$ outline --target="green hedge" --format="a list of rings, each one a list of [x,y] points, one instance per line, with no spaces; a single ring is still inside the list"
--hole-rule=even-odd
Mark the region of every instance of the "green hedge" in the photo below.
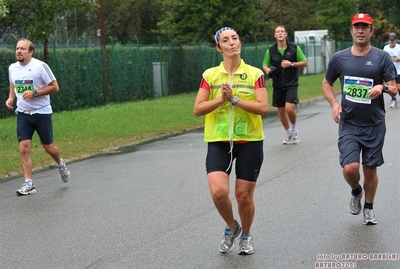
[[[123,102],[154,97],[153,74],[153,62],[168,62],[168,76],[169,94],[175,94],[197,90],[202,72],[212,65],[215,49],[209,44],[193,44],[195,45],[175,46],[171,45],[160,47],[156,45],[150,46],[124,45],[106,46],[106,52],[105,67],[103,71],[103,60],[101,47],[75,48],[58,49],[49,51],[49,65],[53,71],[60,86],[60,92],[51,96],[54,111],[72,110],[102,105],[108,102]],[[11,49],[1,49],[0,54],[1,60],[0,67],[1,85],[2,90],[0,96],[3,104],[0,108],[0,119],[14,114],[6,109],[4,103],[8,97],[9,84],[8,79],[8,66],[15,61],[15,52]],[[43,59],[43,52],[37,49],[34,54],[36,58]]]
[[[168,95],[197,91],[200,82],[201,76],[205,69],[219,64],[222,59],[221,55],[216,51],[213,44],[205,43],[181,44],[146,45],[135,44],[125,45],[108,45],[105,50],[104,70],[103,66],[102,47],[64,48],[49,48],[49,65],[53,71],[60,86],[60,92],[51,96],[53,111],[73,110],[103,105],[110,102],[124,102],[155,97],[153,81],[153,62],[167,62],[168,68]],[[9,83],[8,78],[8,66],[15,61],[15,53],[13,49],[0,49],[1,60],[0,64],[1,88],[0,98],[3,103],[0,107],[0,118],[8,117],[14,113],[7,110],[4,104],[8,96]],[[265,51],[272,44],[264,43],[258,44],[243,44],[242,51],[242,56],[247,63],[261,68]],[[34,57],[43,60],[43,52],[41,48],[36,48]]]

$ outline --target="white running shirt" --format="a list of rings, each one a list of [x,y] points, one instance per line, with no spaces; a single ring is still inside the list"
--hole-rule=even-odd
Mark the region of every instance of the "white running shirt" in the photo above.
[[[22,93],[27,90],[31,90],[35,89],[38,90],[45,87],[56,79],[50,68],[46,63],[35,58],[32,58],[30,62],[26,65],[22,65],[17,61],[9,66],[9,82],[14,85],[14,89],[17,99],[17,104],[16,113],[21,112],[31,114],[50,114],[53,112],[50,103],[50,96],[46,95],[38,96],[26,102],[22,97]]]
[[[383,50],[388,52],[392,58],[393,60],[393,56],[397,56],[395,57],[400,58],[400,44],[396,44],[395,47],[392,48],[388,45],[385,46]],[[397,74],[400,75],[400,62],[394,62],[395,65],[397,70]]]

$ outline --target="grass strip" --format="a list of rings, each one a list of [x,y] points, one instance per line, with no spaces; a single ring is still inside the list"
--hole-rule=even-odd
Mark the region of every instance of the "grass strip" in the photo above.
[[[53,128],[55,145],[60,148],[62,157],[68,162],[87,158],[95,155],[116,152],[120,147],[136,145],[146,141],[161,137],[189,131],[203,126],[204,117],[195,117],[192,111],[194,102],[197,92],[181,94],[148,100],[114,104],[115,103],[100,107],[71,111],[66,111],[53,114]],[[16,116],[0,120],[0,179],[21,175],[20,159],[16,134]],[[299,97],[300,102],[311,100],[322,96],[321,84],[324,74],[300,76]],[[36,132],[32,144],[32,159],[35,170],[54,165],[54,161],[45,153]],[[270,107],[270,111],[277,110],[271,106],[272,94],[272,87],[271,80],[267,80],[267,85]],[[339,92],[339,86],[335,85],[335,90]]]

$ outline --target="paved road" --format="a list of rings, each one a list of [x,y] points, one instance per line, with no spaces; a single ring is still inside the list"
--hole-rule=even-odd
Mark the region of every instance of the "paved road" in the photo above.
[[[238,256],[236,252],[223,256],[218,253],[218,245],[222,235],[224,224],[215,209],[209,195],[204,163],[206,148],[201,132],[191,132],[126,150],[126,153],[93,158],[68,164],[73,176],[67,184],[61,182],[55,169],[49,169],[34,173],[37,194],[18,198],[14,191],[22,185],[23,178],[17,178],[0,183],[0,268],[229,268],[319,268],[343,265],[336,262],[337,255],[348,260],[337,261],[359,268],[400,268],[400,235],[399,231],[400,201],[400,142],[400,108],[387,110],[387,133],[384,154],[386,162],[379,170],[380,183],[375,203],[378,226],[362,226],[362,216],[351,216],[347,210],[350,192],[342,176],[338,162],[337,137],[337,125],[332,121],[330,107],[326,101],[321,99],[302,106],[298,111],[298,124],[301,140],[297,146],[281,146],[284,132],[275,114],[265,118],[265,161],[261,171],[255,194],[256,212],[252,233],[255,240],[256,252],[253,256]]]

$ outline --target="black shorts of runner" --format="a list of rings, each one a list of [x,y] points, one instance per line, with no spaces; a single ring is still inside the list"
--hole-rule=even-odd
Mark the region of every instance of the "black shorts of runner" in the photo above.
[[[19,112],[17,119],[17,129],[18,141],[20,142],[24,140],[32,140],[33,134],[35,130],[40,138],[42,144],[47,145],[53,143],[52,119],[52,114],[32,114],[32,115]]]
[[[212,172],[221,171],[226,172],[229,176],[235,159],[235,168],[236,178],[254,182],[256,182],[259,175],[261,166],[263,162],[263,140],[238,144],[234,144],[232,151],[232,157],[231,159],[230,147],[230,143],[222,142],[209,142],[206,160],[206,166],[207,174]]]
[[[290,86],[292,87],[278,88],[274,88],[273,91],[273,100],[272,105],[275,107],[285,107],[285,102],[296,104],[298,103],[298,86]]]
[[[340,154],[339,160],[342,167],[351,163],[360,163],[360,152],[362,157],[362,164],[372,167],[381,166],[384,162],[384,160],[382,152],[386,130],[385,120],[378,125],[370,126],[355,126],[342,119],[339,125],[339,131],[338,146]]]

